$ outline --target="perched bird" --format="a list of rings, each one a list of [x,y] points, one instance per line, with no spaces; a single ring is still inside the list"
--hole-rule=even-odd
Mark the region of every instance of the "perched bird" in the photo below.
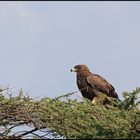
[[[96,103],[101,96],[100,97],[101,93],[103,93],[101,94],[108,96],[106,97],[111,97],[117,99],[118,99],[118,96],[116,92],[115,91],[114,87],[106,80],[101,76],[97,74],[93,74],[86,65],[77,65],[73,67],[75,68],[70,70],[72,71],[70,72],[76,72],[77,74],[77,85],[79,89],[82,94],[82,96],[92,101],[92,103]],[[108,98],[104,99],[103,104],[108,104],[109,102]]]

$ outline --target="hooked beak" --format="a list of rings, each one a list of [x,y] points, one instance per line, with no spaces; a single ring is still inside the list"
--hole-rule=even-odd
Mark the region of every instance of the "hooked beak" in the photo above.
[[[77,69],[74,68],[74,69],[69,70],[72,72],[77,72]]]

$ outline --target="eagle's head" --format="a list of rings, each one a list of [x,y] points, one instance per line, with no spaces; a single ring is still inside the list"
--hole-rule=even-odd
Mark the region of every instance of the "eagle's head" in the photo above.
[[[82,65],[78,65],[74,66],[74,69],[71,69],[71,72],[81,73],[85,73],[90,72],[89,68],[84,64],[80,64]]]

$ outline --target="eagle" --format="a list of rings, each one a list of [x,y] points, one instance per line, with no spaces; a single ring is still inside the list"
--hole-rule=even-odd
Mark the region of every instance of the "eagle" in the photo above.
[[[115,88],[104,78],[101,76],[97,74],[92,73],[87,66],[88,65],[83,64],[82,65],[78,65],[74,66],[74,69],[71,69],[71,72],[76,72],[77,74],[77,85],[83,97],[88,99],[94,104],[96,104],[101,97],[101,94],[106,96],[104,97],[111,97],[116,100],[116,99],[120,99],[119,98],[116,92],[115,93]],[[105,104],[109,104],[111,102],[106,98],[104,98],[103,102],[101,103]]]

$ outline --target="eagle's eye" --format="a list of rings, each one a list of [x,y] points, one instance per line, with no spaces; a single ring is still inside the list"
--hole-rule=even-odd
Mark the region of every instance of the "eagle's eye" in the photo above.
[[[78,65],[74,67],[77,69],[80,70],[81,68],[82,67]]]

